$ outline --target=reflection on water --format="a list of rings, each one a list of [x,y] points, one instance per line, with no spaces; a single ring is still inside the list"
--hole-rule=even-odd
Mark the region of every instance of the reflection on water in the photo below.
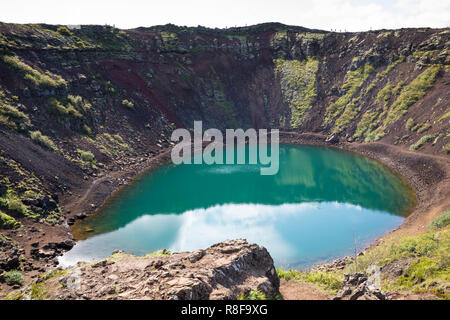
[[[372,160],[349,153],[327,148],[299,146],[280,146],[280,170],[275,176],[260,176],[259,165],[166,165],[143,176],[111,200],[100,212],[77,223],[73,230],[74,236],[81,241],[61,259],[65,263],[108,256],[115,248],[138,254],[143,254],[164,248],[176,251],[203,248],[225,239],[242,238],[266,246],[278,265],[301,266],[350,253],[353,245],[352,232],[356,234],[361,245],[399,225],[405,215],[415,204],[415,198],[409,186],[387,168]]]
[[[319,261],[350,254],[353,242],[353,232],[356,236],[360,247],[382,235],[385,230],[397,227],[403,221],[402,217],[367,209],[352,205],[326,202],[327,203],[312,203],[271,205],[233,204],[219,205],[205,209],[190,210],[180,214],[165,214],[143,215],[120,229],[79,241],[75,247],[59,261],[64,265],[69,265],[81,260],[87,261],[106,257],[119,248],[130,253],[141,255],[163,248],[167,248],[172,251],[190,251],[200,248],[206,248],[213,244],[224,240],[245,237],[248,241],[257,243],[266,247],[279,266],[292,267],[301,267]]]

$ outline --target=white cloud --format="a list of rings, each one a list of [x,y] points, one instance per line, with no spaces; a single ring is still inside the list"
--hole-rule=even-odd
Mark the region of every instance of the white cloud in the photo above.
[[[0,20],[7,22],[30,23],[42,22],[56,24],[114,24],[118,27],[129,28],[169,23],[192,26],[202,25],[212,27],[226,27],[276,21],[288,24],[328,30],[332,29],[354,31],[362,31],[371,29],[413,27],[450,27],[450,2],[439,0],[397,0],[393,1],[383,0],[323,0],[319,1],[307,0],[298,1],[294,0],[228,0],[224,1],[196,0],[187,1],[182,0],[149,1],[139,0],[117,1],[98,0],[58,1],[43,0],[38,2],[34,1],[17,0],[3,3],[0,13]]]

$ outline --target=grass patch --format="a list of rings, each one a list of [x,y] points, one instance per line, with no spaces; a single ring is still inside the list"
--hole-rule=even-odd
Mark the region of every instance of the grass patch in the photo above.
[[[425,95],[428,89],[432,87],[441,68],[440,66],[430,66],[426,70],[416,77],[413,81],[403,88],[398,98],[394,102],[391,107],[384,122],[385,126],[392,123],[396,121],[403,115],[406,113],[409,107]]]
[[[414,119],[412,118],[410,118],[406,121],[405,126],[406,129],[411,131],[412,129],[415,125]]]
[[[445,153],[450,153],[450,143],[448,143],[444,146],[443,147],[443,151],[447,152]]]
[[[171,256],[172,254],[169,250],[163,249],[150,253],[147,254],[143,257],[156,257],[167,256]]]
[[[318,285],[324,289],[330,292],[335,293],[340,289],[343,279],[343,273],[338,271],[321,271],[315,270],[301,271],[290,269],[292,270],[285,270],[277,268],[276,271],[279,278],[287,281],[292,280],[296,280],[308,282]]]
[[[134,110],[134,103],[128,100],[124,99],[123,101],[122,99],[122,105],[127,108],[131,110]]]
[[[64,36],[73,36],[73,34],[66,26],[62,26],[57,28],[56,32]]]
[[[44,300],[46,296],[47,292],[43,283],[42,282],[38,282],[32,286],[29,293],[30,295],[30,299],[33,300]]]
[[[2,114],[9,117],[17,120],[19,119],[23,119],[27,121],[29,121],[29,117],[24,113],[23,112],[18,110],[17,108],[10,105],[4,104],[0,104],[0,114]]]
[[[2,275],[3,281],[7,284],[11,286],[16,285],[22,285],[24,281],[21,271],[17,270],[12,270],[7,272]]]
[[[374,70],[373,66],[369,64],[365,64],[356,70],[347,72],[344,78],[344,82],[341,89],[345,92],[336,102],[332,103],[327,107],[324,121],[324,125],[330,124],[335,119],[342,113],[341,117],[336,120],[333,132],[340,132],[356,116],[358,111],[355,107],[359,99],[353,99],[365,81]]]
[[[122,155],[126,152],[131,150],[131,147],[127,144],[126,144],[121,136],[117,134],[112,135],[108,133],[103,133],[97,135],[94,142],[95,146],[103,153],[111,157],[118,157]]]
[[[380,102],[387,101],[390,99],[392,93],[393,85],[389,82],[388,82],[385,87],[381,89],[378,93],[376,97],[376,100]]]
[[[441,297],[448,297],[448,284],[450,281],[450,268],[449,264],[450,254],[450,228],[435,230],[421,235],[392,239],[368,251],[364,255],[357,257],[357,266],[359,271],[365,271],[371,265],[376,265],[382,268],[391,263],[398,263],[402,261],[406,264],[406,269],[404,273],[397,277],[387,277],[382,279],[384,289],[413,292],[429,292],[437,295]],[[346,272],[354,272],[355,267],[353,262],[346,267]]]
[[[318,59],[310,58],[301,62],[297,60],[285,60],[281,58],[275,60],[275,71],[280,77],[280,82],[282,91],[283,101],[289,105],[291,112],[291,117],[290,124],[292,128],[298,128],[303,122],[317,95],[315,87],[316,75],[319,63]]]
[[[384,71],[377,74],[376,77],[377,80],[383,78],[388,74],[399,64],[405,61],[405,56],[400,56],[397,60],[387,66],[387,67]]]
[[[0,229],[16,229],[20,227],[21,225],[22,224],[12,217],[0,211]]]
[[[440,213],[440,215],[433,219],[429,225],[428,224],[428,228],[433,229],[440,229],[448,226],[449,224],[450,226],[450,210],[448,211],[447,211]]]
[[[57,99],[53,97],[48,100],[47,104],[48,106],[55,114],[60,115],[66,116],[67,115],[79,119],[83,118],[83,116],[70,102],[65,106]]]
[[[40,145],[48,149],[55,151],[57,150],[57,147],[56,146],[50,138],[44,135],[39,131],[30,131],[30,138],[34,141],[38,143]]]
[[[4,200],[6,200],[6,207],[10,210],[21,214],[25,216],[29,213],[28,212],[27,208],[18,197],[15,196],[10,193],[8,193],[6,197],[6,198],[7,199],[3,198],[1,205],[1,206],[5,206]]]
[[[44,89],[56,89],[60,88],[67,87],[67,82],[60,76],[47,71],[43,73],[35,69],[24,62],[17,56],[10,56],[4,55],[1,60],[11,68],[18,72],[22,75],[24,79],[37,88]]]
[[[411,145],[409,149],[412,151],[416,150],[423,146],[426,143],[434,139],[434,135],[426,135],[422,137],[417,141],[417,142]]]
[[[447,112],[441,116],[438,120],[439,121],[445,120],[446,119],[450,117],[450,111]]]
[[[76,107],[85,111],[89,110],[92,106],[91,104],[80,96],[76,95],[78,96],[70,95],[71,94],[67,95],[67,99],[69,102],[71,104]]]
[[[377,124],[376,120],[378,116],[378,112],[374,111],[368,110],[362,117],[359,123],[358,123],[356,131],[354,135],[354,138],[366,137],[366,133],[370,132],[374,129]]]
[[[89,162],[93,162],[95,159],[95,157],[92,152],[88,151],[80,150],[82,149],[77,149],[77,152],[79,156],[82,160],[82,161]]]

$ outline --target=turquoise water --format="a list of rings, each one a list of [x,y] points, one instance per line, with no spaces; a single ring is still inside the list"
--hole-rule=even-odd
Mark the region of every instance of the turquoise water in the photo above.
[[[140,256],[164,248],[173,251],[189,251],[206,247],[226,239],[243,238],[264,246],[269,250],[277,266],[298,268],[350,254],[354,249],[354,238],[359,250],[378,237],[399,226],[415,204],[415,196],[406,182],[387,168],[370,159],[339,150],[321,147],[280,145],[279,173],[271,176],[260,175],[259,165],[178,165],[168,164],[145,174],[110,200],[104,208],[97,213],[77,223],[73,229],[74,235],[79,240],[74,248],[61,257],[60,264],[67,265],[106,257],[117,248]]]

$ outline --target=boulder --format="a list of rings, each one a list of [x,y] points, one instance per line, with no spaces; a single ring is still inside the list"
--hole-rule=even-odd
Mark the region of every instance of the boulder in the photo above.
[[[248,293],[253,290],[258,290],[270,297],[279,294],[279,279],[275,271],[272,258],[265,248],[255,244],[249,244],[246,240],[238,239],[218,243],[204,250],[171,254],[167,251],[160,251],[156,254],[140,257],[128,254],[122,251],[116,251],[112,257],[93,263],[79,263],[75,266],[68,269],[66,273],[48,280],[44,285],[51,287],[47,298],[52,299],[161,299],[169,300],[226,299],[234,299],[242,293]]]
[[[344,280],[340,289],[334,298],[334,300],[386,300],[388,297],[371,283],[368,279],[367,275],[360,273],[356,273],[352,274],[344,274]]]

